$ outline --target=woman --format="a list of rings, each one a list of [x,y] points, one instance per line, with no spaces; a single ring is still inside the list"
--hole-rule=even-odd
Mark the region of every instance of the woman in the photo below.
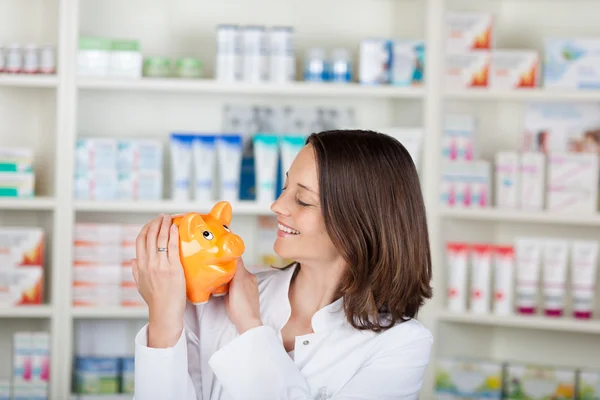
[[[425,211],[416,170],[409,153],[399,142],[383,134],[367,131],[327,131],[311,135],[290,168],[283,192],[272,207],[278,218],[278,236],[273,247],[278,255],[297,262],[282,270],[269,268],[252,274],[240,262],[227,295],[199,306],[186,303],[184,278],[178,254],[178,235],[168,216],[160,217],[144,226],[137,240],[137,255],[133,269],[138,288],[149,307],[149,323],[137,334],[135,348],[135,400],[209,400],[416,399],[429,358],[433,340],[430,332],[414,319],[424,300],[431,297],[431,264]]]

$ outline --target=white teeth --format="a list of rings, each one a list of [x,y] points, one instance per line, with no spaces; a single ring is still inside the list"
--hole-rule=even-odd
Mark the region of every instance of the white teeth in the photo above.
[[[278,224],[278,229],[284,232],[289,234],[293,234],[297,235],[301,233],[300,232],[296,230],[292,229],[280,224]]]

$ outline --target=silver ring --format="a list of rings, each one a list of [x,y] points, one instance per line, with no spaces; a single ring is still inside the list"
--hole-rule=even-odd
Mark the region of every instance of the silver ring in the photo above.
[[[156,250],[159,252],[166,252],[167,250],[167,248],[161,247],[160,247]]]

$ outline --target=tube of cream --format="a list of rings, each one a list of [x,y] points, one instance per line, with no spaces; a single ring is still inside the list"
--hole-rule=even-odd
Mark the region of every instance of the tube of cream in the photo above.
[[[575,318],[586,319],[590,319],[592,316],[597,269],[598,249],[598,241],[573,241],[571,248],[571,279],[573,302],[573,312]]]
[[[194,137],[193,145],[194,167],[195,172],[194,199],[200,201],[212,201],[212,196],[215,167],[214,169],[216,158],[216,136],[212,134],[199,134]]]
[[[531,238],[516,238],[517,284],[517,308],[519,313],[524,314],[535,314],[537,301],[537,290],[539,281],[541,257],[543,248],[543,241]]]
[[[448,310],[454,312],[463,312],[466,310],[467,288],[467,269],[469,248],[467,244],[459,243],[447,243],[447,258],[449,275],[447,297],[448,295]]]
[[[514,262],[515,264],[514,250],[512,246],[496,246],[494,250],[494,279],[495,283],[494,300],[494,313],[502,315],[511,314],[513,311],[513,295],[514,273]]]
[[[489,307],[491,284],[491,273],[492,251],[492,246],[477,244],[472,247],[471,258],[471,269],[472,267],[471,284],[470,311],[474,313],[489,313],[490,307]]]
[[[194,135],[182,133],[172,133],[170,137],[171,166],[172,170],[172,187],[171,198],[175,201],[189,201],[191,197],[190,195],[192,164],[192,151]]]
[[[271,203],[275,201],[276,184],[277,180],[278,150],[278,138],[276,135],[264,134],[256,134],[253,139],[254,145],[256,172],[256,201],[261,204]]]
[[[564,308],[565,284],[567,274],[568,252],[568,242],[564,240],[549,239],[545,241],[544,250],[543,282],[544,288],[544,302],[545,314],[549,316],[561,316]]]
[[[286,178],[286,175],[290,168],[295,158],[300,151],[305,145],[305,136],[299,136],[285,135],[282,139],[281,147],[282,165],[282,182],[285,182]]]
[[[220,179],[220,194],[221,200],[233,202],[239,201],[239,196],[242,150],[242,136],[238,134],[224,134],[217,137],[217,149],[219,161]]]

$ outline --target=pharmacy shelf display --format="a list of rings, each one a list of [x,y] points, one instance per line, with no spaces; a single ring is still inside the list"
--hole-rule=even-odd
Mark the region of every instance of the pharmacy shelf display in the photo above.
[[[0,136],[12,145],[35,145],[34,156],[39,163],[36,198],[30,200],[0,199],[0,220],[5,227],[23,221],[29,227],[43,226],[51,239],[46,269],[49,295],[44,305],[22,308],[1,309],[0,345],[9,349],[15,331],[49,331],[51,352],[62,356],[51,358],[50,399],[61,400],[71,397],[73,360],[77,352],[75,327],[78,321],[143,322],[147,316],[144,307],[73,307],[73,248],[76,223],[140,224],[160,212],[208,209],[211,203],[192,200],[173,201],[168,194],[170,184],[169,165],[163,169],[165,198],[151,201],[75,199],[75,145],[80,137],[150,139],[161,142],[166,152],[172,132],[221,132],[224,104],[243,104],[247,106],[342,107],[355,109],[357,126],[387,131],[407,127],[422,127],[418,162],[428,215],[436,289],[447,287],[445,243],[449,241],[512,243],[517,235],[591,239],[598,235],[598,214],[555,214],[545,211],[448,209],[439,202],[444,160],[439,155],[444,143],[444,123],[446,114],[472,115],[477,121],[478,158],[492,162],[497,152],[518,150],[525,106],[530,102],[600,102],[598,91],[537,87],[514,90],[494,84],[486,88],[468,88],[466,71],[456,77],[445,65],[472,60],[473,64],[486,59],[472,54],[448,56],[445,47],[446,11],[484,11],[494,15],[494,49],[536,49],[541,56],[545,36],[560,34],[554,27],[572,25],[587,28],[586,33],[600,35],[595,19],[600,5],[582,1],[575,9],[569,1],[535,2],[440,0],[397,2],[354,1],[344,6],[344,17],[322,24],[322,15],[340,15],[339,3],[309,0],[302,12],[288,13],[290,1],[259,0],[266,19],[295,29],[297,77],[302,77],[306,60],[321,61],[324,54],[343,65],[350,51],[356,74],[367,71],[367,79],[378,75],[375,64],[359,65],[360,42],[367,37],[424,39],[427,50],[423,84],[414,87],[412,79],[423,80],[423,76],[410,76],[410,85],[400,85],[402,77],[395,76],[398,85],[287,81],[289,65],[284,56],[272,66],[279,81],[235,82],[219,79],[228,74],[228,60],[216,57],[217,25],[232,22],[242,25],[261,22],[247,20],[257,2],[239,2],[228,10],[206,9],[199,3],[180,4],[151,0],[144,3],[142,15],[149,24],[138,24],[130,17],[141,11],[136,6],[117,1],[56,0],[35,6],[50,7],[56,13],[37,13],[55,18],[48,26],[55,28],[57,76],[0,75]],[[571,368],[592,367],[600,355],[597,319],[585,322],[566,317],[472,315],[468,313],[448,313],[442,288],[418,317],[433,332],[437,340],[420,398],[431,400],[435,385],[434,368],[438,358],[477,355],[492,359],[552,365],[552,361],[559,358]],[[234,205],[236,229],[248,242],[248,257],[257,262],[263,246],[257,234],[270,208],[263,203],[241,202]],[[10,7],[0,6],[1,15],[17,12],[2,32],[14,33],[1,41],[20,41],[29,22],[42,40],[51,28],[38,30],[39,21],[29,21],[31,5],[9,0]],[[117,52],[110,77],[100,76],[108,65],[96,65],[88,61],[106,58],[107,48]],[[0,360],[0,380],[9,377],[11,364]],[[242,75],[252,78],[256,71],[250,65]],[[101,58],[88,57],[99,49]],[[522,59],[530,60],[533,54],[527,51]],[[85,68],[81,74],[81,49]],[[327,49],[314,49],[329,42]],[[197,30],[189,27],[215,27]],[[175,72],[165,70],[170,64]]]

